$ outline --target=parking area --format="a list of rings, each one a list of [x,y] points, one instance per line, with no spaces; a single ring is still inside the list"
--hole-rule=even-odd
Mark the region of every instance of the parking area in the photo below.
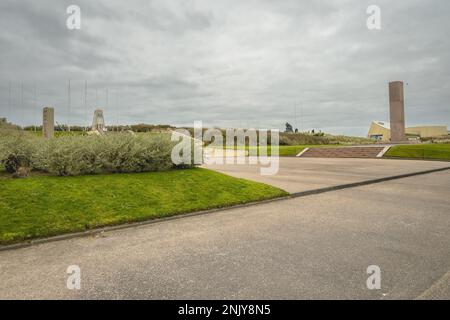
[[[323,158],[310,158],[280,157],[279,171],[276,175],[268,176],[261,175],[260,170],[260,165],[240,164],[206,165],[203,167],[238,177],[248,179],[273,185],[289,192],[293,193],[357,182],[386,177],[447,167],[450,167],[450,162],[432,161],[410,160],[378,159],[345,159]]]

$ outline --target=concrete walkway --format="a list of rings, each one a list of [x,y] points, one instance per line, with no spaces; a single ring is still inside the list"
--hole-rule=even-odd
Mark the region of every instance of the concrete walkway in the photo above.
[[[293,199],[222,211],[139,227],[110,232],[100,236],[54,242],[21,249],[0,252],[0,298],[69,298],[220,299],[300,299],[318,298],[361,299],[426,298],[449,299],[450,243],[450,171],[435,173]],[[349,172],[327,168],[332,182],[364,178],[389,172],[379,167],[384,162],[375,162],[368,166],[345,166]],[[381,269],[381,290],[368,290],[366,286],[368,265],[378,265]],[[81,269],[81,290],[70,290],[66,288],[68,265],[78,265]],[[312,163],[304,161],[303,176],[312,179]],[[304,188],[301,184],[286,177],[277,183]],[[417,164],[425,169],[440,163],[424,163]],[[326,167],[324,162],[315,166]],[[402,162],[394,162],[399,168]]]
[[[310,158],[280,157],[280,168],[277,175],[269,176],[262,176],[258,165],[209,165],[204,167],[224,173],[236,177],[248,179],[273,185],[292,193],[357,182],[373,179],[441,168],[450,167],[450,162],[411,160],[375,159],[350,159]]]

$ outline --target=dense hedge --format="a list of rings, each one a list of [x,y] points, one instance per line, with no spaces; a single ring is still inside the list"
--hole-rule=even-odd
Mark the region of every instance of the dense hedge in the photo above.
[[[101,136],[67,136],[47,140],[19,130],[1,130],[0,135],[0,161],[7,171],[12,173],[17,172],[19,167],[28,167],[57,175],[76,175],[102,173],[131,172],[160,171],[174,168],[171,158],[171,153],[174,142],[170,142],[170,135],[154,135],[122,133],[118,133]]]
[[[0,131],[0,163],[4,166],[6,171],[10,173],[13,173],[17,171],[19,167],[28,167],[32,166],[31,161],[32,158],[37,149],[37,145],[32,136],[25,135],[16,129],[5,129]]]

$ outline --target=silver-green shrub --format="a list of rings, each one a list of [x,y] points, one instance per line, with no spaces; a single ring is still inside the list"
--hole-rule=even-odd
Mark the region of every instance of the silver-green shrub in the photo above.
[[[117,133],[98,136],[66,136],[47,140],[16,130],[17,131],[0,132],[0,162],[15,172],[18,166],[25,166],[60,176],[105,173],[161,171],[170,169],[174,167],[171,158],[171,151],[175,143],[170,141],[170,135],[157,135],[121,133]]]
[[[172,166],[171,155],[172,143],[168,138],[158,137],[152,137],[144,135],[133,135],[126,133],[121,133],[102,136],[79,136],[63,137],[56,139],[52,139],[41,144],[36,153],[33,162],[35,168],[57,175],[75,175],[101,173],[115,173],[156,171],[169,170]]]
[[[102,172],[101,162],[95,147],[98,145],[97,137],[83,136],[68,136],[47,140],[43,140],[40,144],[32,160],[34,168],[54,174],[63,176],[68,175],[93,174]]]
[[[168,137],[158,136],[155,137],[143,134],[136,135],[126,134],[117,134],[99,137],[99,141],[102,145],[101,148],[101,159],[104,170],[108,172],[131,172],[160,171],[172,168],[171,153],[173,144]]]
[[[21,167],[31,167],[33,154],[35,153],[37,145],[37,140],[33,135],[26,134],[14,129],[0,129],[0,164],[4,166],[5,170],[10,173],[15,173]]]

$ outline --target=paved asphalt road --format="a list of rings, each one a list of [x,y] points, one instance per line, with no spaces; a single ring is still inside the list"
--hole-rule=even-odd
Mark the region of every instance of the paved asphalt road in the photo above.
[[[361,298],[365,299],[422,298],[450,298],[450,170],[359,187],[184,218],[106,233],[102,236],[79,238],[49,243],[21,249],[0,252],[0,298],[102,298],[257,299]],[[366,267],[377,264],[381,269],[381,290],[366,289]],[[81,290],[67,290],[66,285],[68,265],[78,265],[81,269]],[[423,162],[419,166],[436,164]]]
[[[446,167],[450,167],[450,162],[432,161],[405,160],[383,159],[344,159],[280,157],[280,162],[278,174],[271,176],[261,176],[259,165],[209,165],[204,167],[228,174],[236,177],[249,179],[273,185],[292,193],[321,188],[363,181],[390,176],[397,175]]]

